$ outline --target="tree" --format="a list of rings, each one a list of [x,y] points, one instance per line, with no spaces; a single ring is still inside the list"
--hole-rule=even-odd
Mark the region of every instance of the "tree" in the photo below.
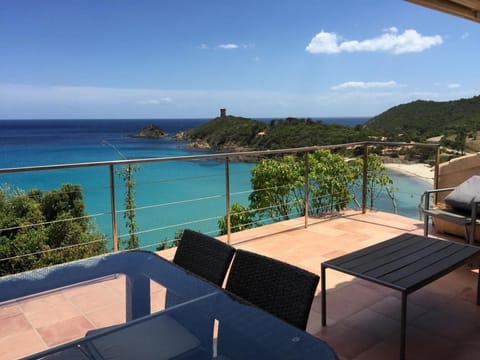
[[[2,260],[0,263],[0,276],[32,269],[39,266],[34,265],[38,262],[38,256],[33,254],[43,250],[48,243],[44,226],[39,226],[37,229],[29,225],[34,224],[41,224],[45,222],[45,217],[41,211],[39,203],[22,191],[18,189],[13,190],[5,185],[0,190],[0,257]]]
[[[280,160],[267,159],[260,162],[253,168],[251,181],[253,190],[249,198],[251,208],[256,210],[257,214],[265,214],[274,219],[289,219],[292,213],[299,215],[305,215],[305,162],[290,155]],[[338,211],[346,207],[352,197],[349,191],[349,184],[353,181],[354,177],[343,156],[332,153],[326,150],[320,150],[308,155],[309,205],[310,214],[317,214],[336,210]]]
[[[466,144],[466,134],[465,129],[461,128],[462,129],[459,129],[457,134],[453,145],[456,150],[460,151],[460,154],[463,155],[465,150]]]
[[[303,198],[302,185],[304,183],[302,170],[302,166],[293,156],[289,155],[279,161],[274,159],[263,159],[251,170],[252,174],[251,181],[253,190],[249,197],[250,204],[250,208],[254,210],[259,214],[268,214],[270,218],[287,220],[294,208],[299,212],[303,207],[301,203]]]
[[[13,190],[7,186],[0,187],[0,260],[0,275],[4,275],[33,269],[101,254],[106,252],[106,236],[97,232],[94,224],[85,212],[85,206],[80,185],[66,184],[60,188],[45,193],[37,189],[33,189],[28,192],[18,189]]]
[[[254,226],[253,215],[251,210],[247,207],[245,207],[238,203],[233,203],[230,208],[231,233],[245,230],[250,228]],[[218,226],[220,231],[220,235],[227,234],[227,215],[218,220]]]
[[[50,245],[55,247],[59,247],[68,244],[74,243],[76,237],[80,239],[85,235],[89,225],[89,219],[84,217],[85,211],[85,206],[81,189],[79,185],[65,184],[59,189],[53,190],[47,193],[41,198],[40,203],[41,210],[44,215],[47,222],[53,222],[46,230]],[[71,218],[75,218],[75,222],[67,221]]]
[[[393,180],[387,175],[385,166],[383,164],[380,157],[374,154],[369,154],[368,157],[367,188],[367,194],[368,208],[373,209],[374,202],[384,190],[391,199],[395,207],[394,195],[395,189],[393,186]],[[352,167],[354,179],[353,186],[359,192],[362,187],[363,181],[363,158],[357,158],[351,163]]]
[[[311,205],[310,212],[317,214],[325,212],[339,211],[345,208],[353,197],[348,187],[354,181],[354,175],[351,170],[344,157],[333,153],[327,150],[319,150],[314,153],[309,155],[308,163],[309,171],[309,186],[311,197]]]
[[[123,247],[127,249],[135,249],[139,247],[139,239],[136,233],[138,231],[139,227],[135,219],[136,215],[135,194],[135,186],[136,182],[133,177],[134,173],[138,170],[138,166],[129,164],[121,170],[117,172],[124,182],[126,190],[125,197],[125,210],[123,214],[125,221],[125,225],[128,230],[129,236],[127,240],[123,240],[122,243]]]

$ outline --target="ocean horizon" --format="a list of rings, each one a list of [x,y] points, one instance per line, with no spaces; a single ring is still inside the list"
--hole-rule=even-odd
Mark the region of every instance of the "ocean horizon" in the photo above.
[[[177,141],[172,138],[153,139],[135,138],[130,136],[146,125],[153,124],[159,126],[170,135],[199,126],[211,119],[147,119],[57,120],[0,120],[0,168],[10,168],[134,159],[177,157],[212,153],[212,151],[185,149],[186,143]],[[223,162],[213,160],[193,161],[151,163],[141,165],[134,176],[137,183],[135,197],[141,244],[145,246],[173,238],[177,230],[186,227],[216,235],[218,230],[217,220],[225,214],[225,166]],[[81,169],[2,174],[0,184],[25,190],[36,188],[46,191],[58,188],[65,183],[73,183],[82,185],[87,213],[93,215],[100,231],[111,238],[111,225],[108,166]],[[421,194],[431,186],[428,182],[401,173],[389,172],[397,189],[397,214],[416,218],[418,202]],[[248,196],[251,190],[250,173],[253,163],[230,163],[231,203],[237,202],[248,207]],[[116,195],[119,224],[118,233],[123,236],[126,231],[122,223],[122,215],[124,192],[121,179],[116,177]],[[353,127],[364,122],[369,118],[320,118],[324,122],[348,124]],[[392,204],[385,194],[374,203],[379,210],[392,211]],[[273,119],[258,119],[267,122]]]

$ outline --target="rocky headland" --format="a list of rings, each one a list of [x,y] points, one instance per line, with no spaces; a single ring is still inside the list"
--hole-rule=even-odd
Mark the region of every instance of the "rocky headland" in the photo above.
[[[155,139],[168,137],[169,135],[165,132],[159,127],[153,124],[151,124],[139,130],[137,133],[130,135],[131,137],[146,138],[150,138]]]

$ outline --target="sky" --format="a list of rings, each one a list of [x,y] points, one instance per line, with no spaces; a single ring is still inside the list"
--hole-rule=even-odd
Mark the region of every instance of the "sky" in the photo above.
[[[226,108],[228,114],[253,118],[314,117],[371,117],[397,105],[417,100],[447,101],[479,95],[480,24],[399,0],[0,0],[0,119],[19,119],[212,118],[218,115],[220,108]]]

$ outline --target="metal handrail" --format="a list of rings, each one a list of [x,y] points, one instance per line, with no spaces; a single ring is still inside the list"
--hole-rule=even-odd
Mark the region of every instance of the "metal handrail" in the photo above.
[[[88,162],[68,164],[44,165],[36,166],[9,168],[0,169],[0,174],[11,173],[15,173],[29,171],[42,171],[79,168],[104,166],[109,165],[119,165],[138,164],[164,162],[218,159],[241,157],[253,157],[279,154],[298,153],[310,152],[322,149],[332,149],[359,146],[384,145],[389,146],[409,146],[433,148],[438,148],[439,144],[414,143],[404,142],[376,142],[364,141],[362,142],[357,142],[341,144],[316,146],[270,150],[263,150],[239,152],[234,152],[196,155],[169,157],[146,158],[132,159],[114,160],[94,162]]]

